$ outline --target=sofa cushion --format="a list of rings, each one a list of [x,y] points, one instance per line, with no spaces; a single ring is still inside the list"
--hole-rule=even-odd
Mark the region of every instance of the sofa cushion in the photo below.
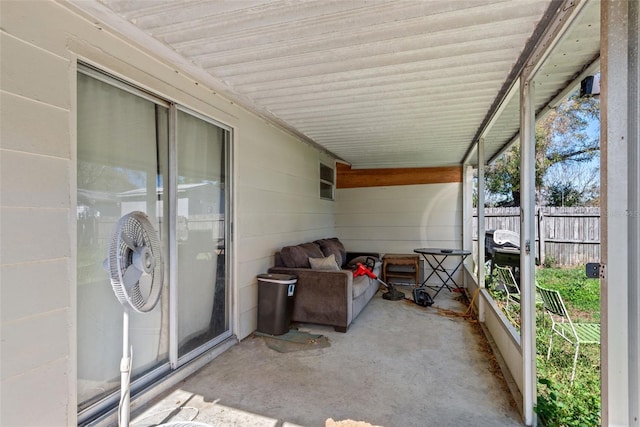
[[[327,257],[321,258],[309,258],[309,262],[312,269],[317,270],[340,271],[340,267],[337,263],[334,255],[332,254]]]
[[[284,265],[290,268],[310,268],[309,259],[310,257],[317,258],[321,258],[325,256],[318,245],[314,243],[305,243],[299,245],[283,247],[280,253],[280,256]]]
[[[288,246],[282,248],[280,255],[285,266],[291,268],[310,268],[309,257],[304,249],[299,246]]]
[[[329,239],[324,239],[316,240],[315,242],[320,248],[325,257],[333,254],[335,258],[338,265],[341,266],[346,262],[346,251],[344,247],[340,241],[336,238],[331,238]]]
[[[353,300],[357,298],[361,295],[368,289],[371,284],[371,280],[368,276],[364,276],[353,277],[353,285],[352,292]]]
[[[337,246],[340,252],[342,260],[342,264],[343,266],[346,262],[347,258],[347,253],[346,249],[344,245],[338,238],[334,237],[327,240],[333,241]]]
[[[304,249],[304,250],[309,258],[321,258],[326,256],[321,249],[319,245],[314,242],[307,242],[309,243],[304,243],[297,246],[299,246]]]

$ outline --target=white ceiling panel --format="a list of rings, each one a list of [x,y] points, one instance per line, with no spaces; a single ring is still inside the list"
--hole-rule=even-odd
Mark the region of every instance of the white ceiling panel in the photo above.
[[[534,77],[534,98],[536,114],[539,119],[548,109],[557,106],[549,104],[579,89],[580,80],[585,72],[592,74],[599,70],[598,64],[600,49],[600,3],[596,1],[583,2],[581,10],[560,41],[550,53]],[[486,161],[492,160],[508,145],[516,141],[519,133],[519,98],[516,92],[494,126],[485,138],[486,152]]]
[[[357,167],[402,167],[459,165],[537,26],[550,6],[552,0],[475,0],[367,1],[363,0],[271,1],[240,0],[162,1],[100,0],[113,16],[161,43],[210,75],[245,105],[294,132],[309,139]],[[512,127],[500,123],[501,136],[514,133]],[[593,32],[583,28],[575,37],[588,39]],[[588,45],[581,54],[586,57],[593,56]],[[569,74],[576,71],[570,67],[562,73]]]

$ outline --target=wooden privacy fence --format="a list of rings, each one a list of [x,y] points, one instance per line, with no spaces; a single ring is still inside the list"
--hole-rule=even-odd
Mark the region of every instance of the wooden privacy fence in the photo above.
[[[600,261],[600,207],[536,207],[536,257],[542,263],[571,266]],[[504,229],[519,233],[520,227],[520,207],[510,207],[508,208],[485,208],[485,230]],[[478,241],[477,230],[477,210],[474,209],[473,235],[474,241]],[[484,247],[484,236],[481,240],[481,247]]]

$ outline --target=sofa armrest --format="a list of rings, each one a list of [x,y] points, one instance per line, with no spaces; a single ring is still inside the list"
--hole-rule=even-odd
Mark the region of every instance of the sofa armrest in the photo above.
[[[294,304],[292,320],[296,322],[321,324],[333,326],[339,331],[345,332],[352,320],[353,285],[353,274],[350,270],[328,271],[299,268],[273,267],[269,269],[269,273],[286,274],[296,275],[298,279],[296,285],[294,293]]]

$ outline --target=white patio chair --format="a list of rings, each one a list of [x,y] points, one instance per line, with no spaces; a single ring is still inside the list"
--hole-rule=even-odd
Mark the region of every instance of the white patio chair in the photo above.
[[[554,332],[560,336],[575,347],[572,372],[571,377],[571,384],[573,384],[580,344],[600,344],[600,324],[594,323],[574,323],[571,319],[559,292],[555,290],[543,288],[537,285],[537,291],[541,297],[544,305],[545,310],[551,319],[552,325],[547,356],[548,361],[550,357],[553,337]]]

